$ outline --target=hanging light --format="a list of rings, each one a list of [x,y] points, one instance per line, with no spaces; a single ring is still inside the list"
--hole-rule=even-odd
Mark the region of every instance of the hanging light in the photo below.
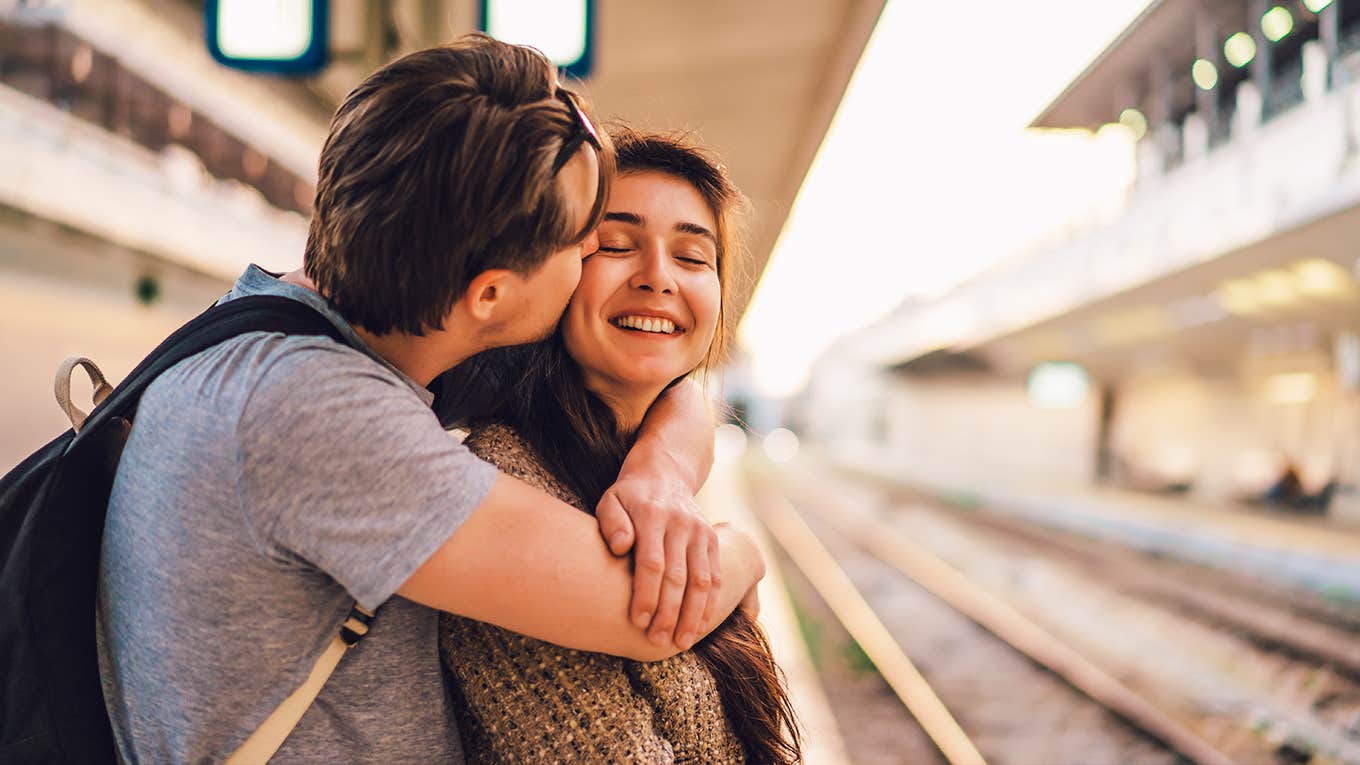
[[[1276,6],[1266,12],[1261,18],[1261,28],[1266,37],[1272,42],[1279,42],[1289,35],[1293,31],[1294,23],[1292,15],[1286,7]]]
[[[1239,32],[1230,36],[1225,42],[1223,50],[1225,58],[1229,64],[1236,68],[1241,68],[1247,65],[1255,58],[1257,51],[1255,40],[1247,32]]]
[[[1197,87],[1206,91],[1212,90],[1218,84],[1218,73],[1217,68],[1211,61],[1201,58],[1195,61],[1192,67],[1192,78]]]

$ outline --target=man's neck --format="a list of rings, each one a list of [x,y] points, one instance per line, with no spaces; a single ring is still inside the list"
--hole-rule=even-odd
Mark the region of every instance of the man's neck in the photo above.
[[[439,375],[483,349],[474,342],[461,342],[454,328],[447,326],[442,330],[418,336],[397,332],[381,335],[376,335],[356,325],[350,325],[372,351],[422,386],[427,386]],[[279,280],[319,293],[312,281],[300,269],[283,275]]]

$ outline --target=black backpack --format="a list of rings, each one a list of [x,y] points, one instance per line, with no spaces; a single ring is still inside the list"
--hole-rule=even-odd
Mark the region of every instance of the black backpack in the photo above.
[[[212,307],[173,333],[149,355],[98,405],[77,431],[69,430],[23,461],[0,480],[0,763],[110,763],[115,761],[113,738],[103,699],[97,661],[95,629],[96,586],[102,536],[114,475],[142,393],[152,380],[178,362],[242,333],[268,331],[294,335],[323,335],[348,344],[337,328],[317,311],[300,302],[280,296],[248,296]]]

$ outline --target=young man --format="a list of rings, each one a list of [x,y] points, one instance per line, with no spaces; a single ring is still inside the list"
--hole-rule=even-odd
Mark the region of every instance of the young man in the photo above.
[[[128,762],[193,762],[226,758],[300,685],[355,603],[378,612],[368,636],[344,658],[272,762],[458,762],[462,753],[446,700],[435,643],[438,608],[567,646],[650,661],[685,649],[730,612],[764,572],[751,540],[726,528],[713,532],[690,512],[690,496],[706,471],[708,426],[693,426],[696,393],[681,388],[656,415],[596,521],[476,461],[439,426],[427,386],[440,374],[479,351],[538,339],[552,331],[579,277],[580,259],[591,252],[612,169],[612,152],[540,53],[478,37],[408,56],[371,75],[339,107],[323,152],[304,271],[279,280],[252,266],[226,299],[260,293],[292,296],[327,315],[358,350],[321,338],[254,333],[221,344],[170,369],[146,390],[115,482],[104,539],[98,617],[105,696],[121,756]],[[638,575],[607,547],[601,532],[618,553],[635,546]]]

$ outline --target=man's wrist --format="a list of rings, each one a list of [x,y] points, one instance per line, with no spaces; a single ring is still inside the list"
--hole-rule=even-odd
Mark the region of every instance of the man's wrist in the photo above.
[[[640,439],[629,452],[620,468],[619,479],[641,477],[658,482],[673,484],[677,490],[682,490],[691,496],[697,493],[700,487],[694,469],[677,458],[661,445]]]

